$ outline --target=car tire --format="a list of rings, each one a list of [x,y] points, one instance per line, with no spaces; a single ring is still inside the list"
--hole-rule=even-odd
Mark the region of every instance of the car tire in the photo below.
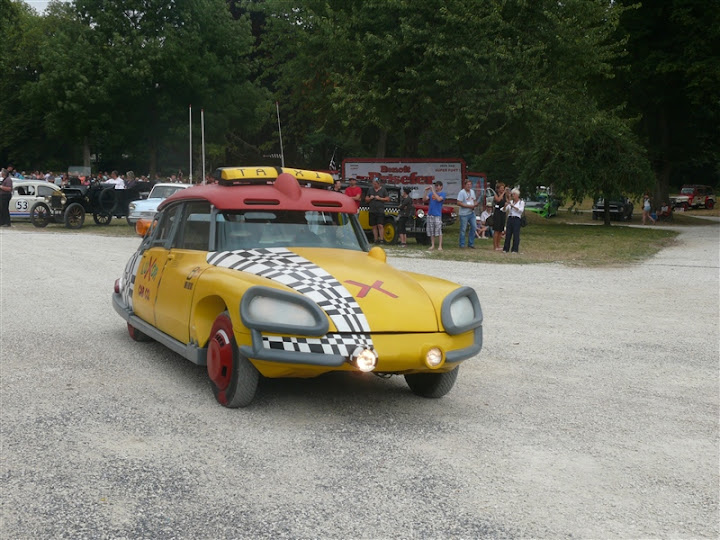
[[[706,209],[711,210],[714,208],[714,202],[711,200],[707,200],[705,204]]]
[[[153,340],[148,335],[139,330],[128,322],[127,325],[128,333],[130,337],[133,341],[140,342],[148,342]]]
[[[408,374],[404,376],[407,383],[413,393],[419,396],[427,398],[440,398],[447,394],[453,387],[458,375],[459,370],[459,366],[451,371],[440,373],[426,373]]]
[[[385,244],[393,244],[397,243],[398,239],[398,225],[396,221],[392,219],[388,219],[384,224],[383,237]]]
[[[64,215],[64,223],[67,228],[72,229],[79,229],[83,226],[85,218],[85,210],[80,203],[71,203],[66,209]]]
[[[104,212],[94,212],[93,215],[94,222],[98,225],[105,226],[110,224],[113,216],[111,214]]]
[[[30,218],[33,225],[38,228],[42,228],[46,227],[49,223],[51,219],[51,215],[50,210],[47,204],[43,202],[37,202],[32,206],[30,213]]]
[[[216,318],[211,331],[207,349],[207,369],[214,395],[218,403],[228,408],[245,407],[251,403],[256,393],[259,380],[259,373],[246,357],[240,354],[235,338],[230,317],[226,311]]]
[[[684,211],[688,211],[691,207],[690,206],[687,202],[683,202],[680,206],[682,207]]]
[[[115,188],[111,187],[102,189],[98,196],[98,203],[101,209],[106,213],[111,214],[114,212],[117,200],[117,194]]]

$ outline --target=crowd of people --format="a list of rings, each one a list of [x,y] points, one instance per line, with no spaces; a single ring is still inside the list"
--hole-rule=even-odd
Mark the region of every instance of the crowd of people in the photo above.
[[[101,171],[94,175],[73,174],[66,172],[43,171],[37,170],[30,172],[18,172],[11,164],[4,169],[10,179],[25,180],[38,180],[47,181],[62,187],[70,185],[91,185],[99,183],[108,184],[114,184],[116,189],[132,188],[139,182],[152,184],[159,183],[190,183],[183,175],[182,169],[169,175],[162,175],[158,173],[138,176],[131,170],[123,174],[115,170],[109,171]],[[204,184],[216,182],[209,173],[200,183]]]

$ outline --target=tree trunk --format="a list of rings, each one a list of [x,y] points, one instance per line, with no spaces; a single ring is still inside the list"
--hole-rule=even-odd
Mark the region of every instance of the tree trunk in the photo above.
[[[88,137],[86,135],[83,139],[83,167],[91,167],[91,157]]]
[[[603,220],[604,226],[611,226],[610,213],[610,198],[606,193],[603,196],[604,205],[603,210]]]
[[[149,178],[154,180],[157,170],[157,140],[154,135],[150,138],[149,159]]]
[[[382,129],[378,138],[376,154],[376,158],[383,158],[386,156],[387,138],[388,134],[386,129]]]
[[[670,143],[670,134],[664,107],[661,107],[657,114],[657,125],[659,132],[660,141],[659,148],[659,155],[653,166],[656,178],[656,183],[653,198],[653,202],[657,207],[663,202],[669,203],[669,185],[672,169],[672,165],[667,154]]]

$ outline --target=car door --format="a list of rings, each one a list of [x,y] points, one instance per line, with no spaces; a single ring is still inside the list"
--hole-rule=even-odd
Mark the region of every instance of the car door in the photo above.
[[[36,187],[31,184],[19,184],[13,188],[13,193],[9,207],[10,216],[13,218],[30,218],[30,211],[35,201]]]
[[[174,233],[178,226],[182,205],[176,204],[165,209],[160,216],[148,242],[148,245],[142,255],[135,278],[133,293],[133,310],[136,315],[145,321],[157,327],[155,316],[155,307],[158,291],[170,250],[170,244]]]
[[[209,248],[211,215],[211,205],[205,201],[192,201],[185,204],[178,226],[173,235],[169,251],[159,284],[155,306],[155,315],[156,327],[165,333],[184,343],[188,343],[190,332],[189,324],[193,300],[194,287],[200,275],[208,266],[206,257]]]

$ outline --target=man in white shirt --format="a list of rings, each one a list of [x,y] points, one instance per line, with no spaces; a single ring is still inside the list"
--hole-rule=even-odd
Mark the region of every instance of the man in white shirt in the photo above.
[[[465,245],[465,237],[466,231],[469,227],[467,241],[468,248],[474,249],[474,240],[476,236],[476,222],[475,209],[478,203],[470,180],[465,180],[464,189],[459,192],[457,198],[457,203],[459,207],[460,230],[459,247],[464,249]]]
[[[114,184],[116,190],[117,189],[125,189],[125,184],[123,179],[118,176],[118,172],[115,170],[113,170],[110,179],[107,180],[107,183],[112,184]]]

